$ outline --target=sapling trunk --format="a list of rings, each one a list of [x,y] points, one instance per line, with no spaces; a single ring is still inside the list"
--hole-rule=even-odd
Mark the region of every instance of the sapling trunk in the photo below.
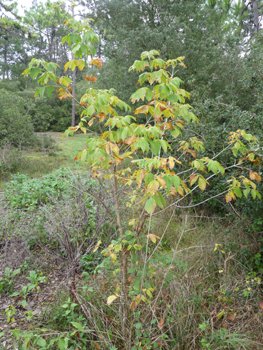
[[[123,335],[125,338],[125,326],[127,318],[127,312],[128,308],[127,299],[127,250],[125,246],[123,244],[122,249],[122,289],[120,298],[122,305],[122,329]],[[119,206],[118,193],[117,175],[116,172],[116,165],[113,166],[114,178],[114,187],[115,205],[118,229],[120,234],[120,238],[122,239],[123,235],[123,229],[121,223],[121,219]]]

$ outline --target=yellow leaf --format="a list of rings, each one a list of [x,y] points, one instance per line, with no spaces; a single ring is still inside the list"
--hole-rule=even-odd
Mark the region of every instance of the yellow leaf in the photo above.
[[[146,236],[149,237],[153,243],[156,243],[156,238],[160,239],[160,237],[153,234],[150,234]]]
[[[134,300],[133,300],[130,306],[130,309],[133,311],[139,303],[138,301]]]
[[[227,193],[225,197],[226,199],[227,204],[228,203],[232,200],[232,195],[231,197],[230,193]]]
[[[199,188],[203,191],[204,191],[206,187],[206,181],[201,177],[200,176],[198,182]]]
[[[119,153],[119,149],[117,145],[113,143],[110,143],[110,147],[113,152],[118,155]]]
[[[251,171],[250,170],[249,175],[251,179],[251,180],[255,180],[259,182],[263,179],[262,178],[258,173]]]
[[[110,155],[110,142],[107,142],[105,149],[108,155],[109,153]]]
[[[94,119],[93,117],[88,123],[89,126],[92,126]]]
[[[161,176],[157,176],[157,179],[161,185],[162,186],[165,188],[167,188],[167,186],[164,180]]]
[[[250,170],[249,175],[251,179],[251,180],[255,180],[256,176],[255,178],[255,173],[254,172]]]
[[[117,296],[116,295],[112,295],[108,297],[107,300],[107,304],[110,305],[111,305],[113,301],[117,299]]]
[[[102,62],[103,63],[102,59],[98,58],[94,59],[92,59],[89,63],[89,65],[93,65],[92,64],[98,67],[99,68],[103,67],[102,66]]]
[[[99,240],[95,247],[93,251],[93,253],[96,252],[100,245],[101,245],[102,241],[100,240]]]
[[[113,254],[110,254],[111,259],[114,263],[117,259],[117,255],[115,253],[111,253]]]
[[[132,226],[135,224],[135,219],[132,219],[129,221],[129,225]]]
[[[184,196],[183,188],[181,186],[179,187],[177,192],[182,196]]]
[[[169,157],[168,163],[171,170],[174,168],[174,161],[172,157]]]

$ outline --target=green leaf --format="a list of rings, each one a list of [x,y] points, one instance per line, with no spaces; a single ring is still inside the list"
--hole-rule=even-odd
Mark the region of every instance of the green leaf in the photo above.
[[[38,74],[42,73],[42,70],[40,68],[36,67],[35,68],[31,68],[30,72],[30,76],[33,80],[34,79],[36,78]]]
[[[49,98],[52,98],[52,92],[54,91],[54,87],[50,85],[46,86],[46,90],[45,88],[46,93]]]
[[[251,194],[254,200],[255,198],[256,200],[257,193],[255,192],[258,192],[254,189],[251,190]]]
[[[179,176],[175,175],[174,177],[173,175],[173,183],[176,190],[177,192],[180,186],[180,181],[181,181]]]
[[[208,164],[207,165],[208,170],[214,172],[216,175],[219,171],[222,175],[225,173],[225,170],[218,161],[209,160]]]
[[[247,189],[243,190],[244,195],[247,199],[250,192],[250,188],[245,188]]]
[[[44,96],[44,95],[46,87],[42,87],[37,91],[39,91],[39,95],[41,96],[42,99]]]
[[[86,159],[87,151],[87,150],[88,149],[84,149],[81,153],[81,161],[83,165]]]
[[[78,43],[81,42],[81,38],[79,34],[75,33],[72,33],[68,35],[68,39],[70,42],[70,44],[74,43]]]
[[[143,324],[141,323],[138,323],[134,324],[134,327],[137,329],[139,329],[143,327]]]
[[[45,339],[44,338],[40,338],[37,340],[37,344],[42,347],[44,347],[42,348],[46,347],[47,344]]]
[[[72,325],[79,330],[84,330],[85,328],[79,323],[75,322],[71,322]]]
[[[154,211],[156,207],[156,203],[154,199],[155,198],[150,197],[152,198],[150,198],[147,200],[145,205],[145,209],[149,214],[153,214]]]
[[[60,350],[67,350],[67,343],[68,343],[67,339],[61,339],[61,337],[58,341],[58,346]]]
[[[159,208],[160,206],[161,210],[163,208],[163,204],[158,195],[156,193],[153,197],[155,201]]]
[[[174,180],[172,175],[165,175],[164,174],[163,179],[165,182],[167,186],[167,187],[169,191],[172,187],[174,183]]]
[[[240,198],[242,197],[242,192],[240,188],[239,187],[235,187],[234,189],[233,187],[233,191],[239,199]]]
[[[154,180],[154,175],[151,173],[147,173],[149,174],[146,174],[144,178],[144,181],[146,185],[147,187],[149,183]]]
[[[96,55],[96,51],[95,47],[91,44],[88,45],[88,50],[91,55],[94,56]]]
[[[61,41],[63,45],[66,41],[70,40],[69,39],[69,35],[67,35],[63,37]]]
[[[149,145],[146,139],[144,138],[140,138],[139,140],[135,142],[134,147],[134,149],[138,149],[139,147],[144,153],[145,151],[148,152],[149,150]]]
[[[175,138],[177,138],[181,133],[182,132],[178,129],[180,128],[175,128],[175,129],[170,131],[170,134]]]
[[[12,278],[13,277],[20,273],[20,268],[15,270],[14,270],[12,274]]]
[[[163,196],[159,190],[157,193],[157,194],[161,201],[164,207],[165,205],[166,207],[166,202]]]
[[[161,146],[160,140],[155,140],[150,142],[152,153],[156,156],[158,156]]]
[[[151,101],[153,97],[153,93],[151,89],[149,87],[148,89],[147,87],[145,96],[148,101]]]
[[[93,105],[90,105],[87,109],[87,111],[88,115],[92,115],[95,111],[95,109]]]
[[[163,140],[160,140],[161,145],[165,153],[167,152],[167,145],[168,145],[167,141]]]

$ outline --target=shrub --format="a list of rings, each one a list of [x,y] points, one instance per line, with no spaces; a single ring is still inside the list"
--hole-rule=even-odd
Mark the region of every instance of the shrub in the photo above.
[[[9,178],[10,174],[13,174],[19,171],[25,162],[25,160],[21,153],[21,152],[14,148],[9,146],[8,144],[5,144],[3,148],[0,148],[0,179],[4,179],[6,180]]]
[[[0,145],[4,145],[6,142],[15,147],[19,148],[20,150],[25,147],[29,147],[35,145],[36,141],[36,137],[34,134],[33,125],[32,123],[26,107],[26,102],[24,99],[9,91],[2,89],[0,92],[0,103],[1,107],[0,116]]]

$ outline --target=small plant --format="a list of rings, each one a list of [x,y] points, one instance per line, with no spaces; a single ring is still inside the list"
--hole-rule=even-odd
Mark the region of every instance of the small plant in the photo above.
[[[24,274],[29,268],[29,262],[31,262],[27,260],[25,261],[20,265],[21,273]]]
[[[21,304],[24,308],[27,303],[26,300],[28,295],[31,290],[35,288],[35,285],[31,284],[29,284],[23,287],[21,292],[16,292],[11,295],[11,297],[18,296],[23,299],[21,303]]]
[[[211,330],[211,326],[204,322],[205,323],[198,325],[201,330],[205,332],[205,336],[201,339],[200,343],[202,347],[202,349],[207,350],[214,350],[218,349],[227,350],[241,348],[245,350],[248,349],[249,340],[243,334],[233,333],[224,328],[219,329],[212,332]]]
[[[32,310],[30,310],[25,312],[24,313],[25,318],[29,321],[32,320],[34,315],[33,316]]]
[[[39,283],[45,280],[45,276],[37,276],[37,273],[33,270],[34,271],[30,271],[30,275],[29,277],[25,277],[32,283],[30,284],[34,285],[34,288],[37,288]]]
[[[88,255],[83,255],[80,260],[80,266],[82,267],[84,271],[89,272],[93,271],[98,264],[101,260],[102,259],[94,256],[96,255],[92,254],[86,254]]]
[[[5,310],[7,321],[7,323],[11,322],[15,322],[15,320],[13,316],[17,315],[16,314],[16,310],[14,306],[10,305],[9,304]]]
[[[14,270],[11,274],[11,271],[9,267],[6,267],[4,277],[1,277],[0,280],[0,293],[10,293],[13,291],[14,285],[14,277],[18,274],[20,273],[20,269],[18,269]]]

